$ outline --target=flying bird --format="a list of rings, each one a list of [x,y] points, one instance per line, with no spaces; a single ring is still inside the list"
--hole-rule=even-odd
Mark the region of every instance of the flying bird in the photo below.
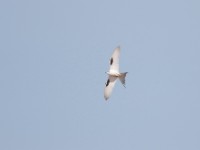
[[[110,68],[108,72],[105,72],[108,74],[108,78],[106,84],[105,82],[104,96],[105,100],[109,100],[108,99],[110,96],[112,92],[112,91],[117,79],[119,79],[124,87],[125,87],[125,79],[127,72],[121,73],[119,71],[119,59],[120,51],[120,47],[118,46],[119,47],[115,48],[113,53],[110,59]]]

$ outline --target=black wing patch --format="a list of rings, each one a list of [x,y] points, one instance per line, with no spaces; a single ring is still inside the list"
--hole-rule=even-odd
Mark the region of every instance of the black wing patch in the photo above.
[[[106,85],[106,87],[109,85],[110,81],[108,78]]]
[[[110,65],[114,64],[113,63],[113,58],[111,58],[110,61]]]

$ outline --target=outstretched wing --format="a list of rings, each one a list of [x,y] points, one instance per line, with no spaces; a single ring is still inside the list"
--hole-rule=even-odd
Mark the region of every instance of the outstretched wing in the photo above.
[[[113,72],[111,71],[115,72],[119,72],[119,59],[120,51],[120,47],[118,46],[114,51],[110,59],[110,72]]]
[[[110,96],[111,94],[116,81],[117,77],[109,75],[109,77],[106,83],[105,89],[104,92],[104,97],[106,101]]]

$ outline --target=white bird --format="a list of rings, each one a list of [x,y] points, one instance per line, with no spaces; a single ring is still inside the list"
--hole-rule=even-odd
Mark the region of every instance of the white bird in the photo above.
[[[105,72],[108,74],[108,79],[106,83],[104,84],[106,85],[104,91],[104,97],[106,101],[110,96],[112,92],[114,86],[117,79],[119,78],[119,79],[125,88],[125,79],[127,72],[121,73],[119,71],[119,59],[120,51],[120,47],[118,46],[114,51],[110,59],[110,67],[109,72]]]

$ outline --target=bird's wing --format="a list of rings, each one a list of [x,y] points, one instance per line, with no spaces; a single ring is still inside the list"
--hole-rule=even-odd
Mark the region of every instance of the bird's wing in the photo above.
[[[110,71],[119,72],[119,59],[120,51],[120,47],[118,46],[114,51],[110,59]]]
[[[116,81],[117,77],[109,75],[109,77],[106,83],[105,89],[104,92],[104,97],[106,101],[110,96],[111,94]]]

